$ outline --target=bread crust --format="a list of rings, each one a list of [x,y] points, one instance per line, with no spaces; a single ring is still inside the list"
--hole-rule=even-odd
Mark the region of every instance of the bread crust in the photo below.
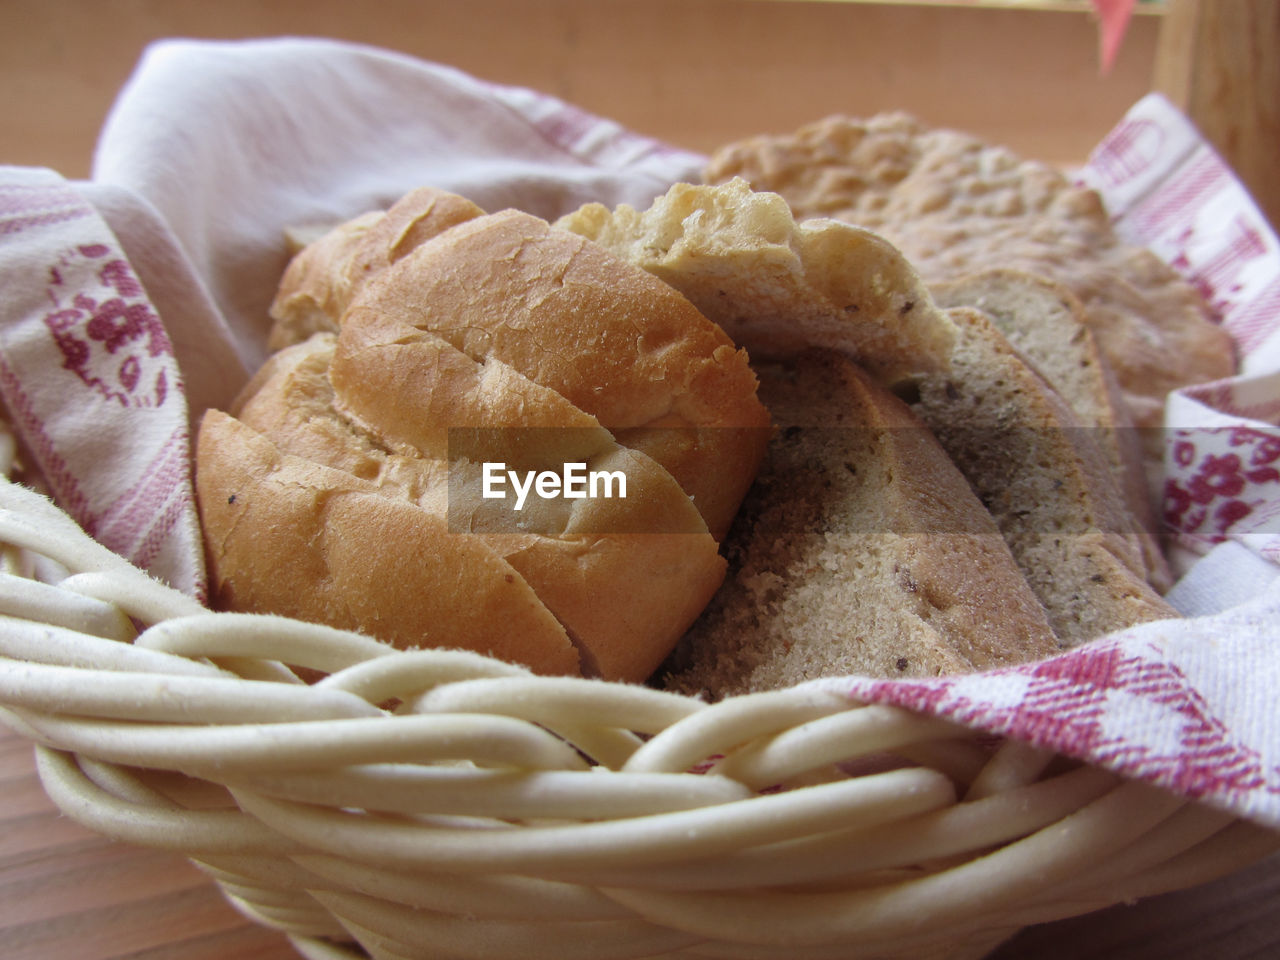
[[[480,477],[470,462],[393,452],[339,411],[328,372],[335,348],[333,335],[320,334],[276,354],[233,408],[238,420],[270,437],[281,451],[365,479],[384,496],[408,500],[443,520],[453,533],[480,541],[521,575],[578,646],[585,674],[637,682],[646,678],[663,659],[671,642],[688,627],[720,584],[726,565],[696,508],[667,472],[641,452],[620,446],[602,429],[568,432],[582,443],[573,455],[587,458],[591,469],[624,471],[628,479],[627,499],[586,499],[553,505],[537,500],[517,519],[508,513],[498,514],[479,498]],[[537,449],[551,458],[524,462],[546,467],[565,453],[544,444]]]
[[[367,424],[405,424],[409,407],[425,409],[437,387],[412,388],[412,396],[395,399],[392,390],[411,390],[408,370],[442,362],[441,341],[465,357],[487,365],[502,364],[545,389],[550,404],[554,393],[659,462],[681,482],[717,538],[725,532],[767,443],[768,415],[755,397],[755,378],[743,351],[673,288],[594,245],[519,211],[504,211],[465,222],[414,249],[366,283],[344,316],[332,373],[343,403]],[[455,418],[431,416],[432,423],[457,423]],[[532,406],[524,416],[543,416]]]
[[[197,445],[208,509],[203,512],[218,603],[356,627],[398,644],[411,637],[419,620],[458,619],[446,633],[458,645],[483,616],[454,595],[424,599],[409,562],[397,560],[400,544],[381,557],[376,539],[348,535],[357,515],[394,541],[391,519],[413,525],[420,557],[439,577],[455,562],[479,563],[478,571],[455,571],[457,585],[468,589],[485,568],[518,577],[572,656],[533,635],[533,650],[518,658],[486,636],[507,616],[499,603],[478,642],[539,672],[574,673],[638,683],[648,677],[719,586],[726,566],[708,523],[723,534],[762,457],[770,425],[744,354],[676,291],[604,251],[529,215],[511,211],[490,215],[461,198],[425,188],[410,194],[386,213],[360,217],[304,248],[285,275],[274,309],[278,350],[256,374],[231,410],[241,430],[211,417]],[[570,463],[626,476],[627,495],[531,501],[521,514],[482,495],[484,464],[524,473],[553,472]],[[217,498],[235,482],[251,493],[255,517],[272,524],[295,523],[303,533],[257,542]],[[295,564],[286,551],[310,550],[300,568],[323,580],[323,590],[307,591],[304,579],[272,574]],[[225,460],[256,450],[256,472],[234,471]],[[360,549],[387,578],[375,584],[357,562]]]
[[[224,413],[210,410],[202,419],[197,446],[196,495],[204,527],[215,607],[281,615],[367,633],[400,648],[431,647],[471,649],[548,674],[578,674],[580,658],[568,635],[519,573],[478,539],[450,532],[446,520],[404,499],[385,497],[372,482],[283,452],[267,438]]]
[[[431,187],[420,187],[409,192],[385,211],[370,211],[323,232],[294,256],[287,267],[269,311],[273,322],[267,349],[274,351],[304,340],[316,332],[336,332],[346,310],[364,283],[413,249],[456,224],[485,214],[481,208],[463,197]]]

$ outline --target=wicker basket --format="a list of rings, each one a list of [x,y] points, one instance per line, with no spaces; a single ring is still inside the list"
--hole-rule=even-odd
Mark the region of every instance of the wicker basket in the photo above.
[[[68,516],[25,487],[0,479],[0,614],[0,716],[35,742],[44,789],[68,817],[114,839],[181,852],[209,875],[243,914],[280,931],[308,958],[641,958],[968,958],[981,956],[1021,927],[1204,881],[1261,858],[1280,845],[1280,835],[1106,772],[903,711],[802,688],[707,703],[643,687],[541,677],[479,655],[439,651],[398,652],[357,635],[283,619],[208,612],[86,537]],[[282,663],[324,674],[308,686]]]

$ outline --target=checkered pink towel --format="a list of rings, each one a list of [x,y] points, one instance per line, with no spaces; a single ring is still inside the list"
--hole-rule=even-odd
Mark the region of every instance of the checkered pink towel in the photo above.
[[[281,39],[228,43],[168,41],[150,48],[105,123],[90,182],[69,183],[53,171],[0,167],[0,397],[60,503],[102,542],[182,589],[200,595],[204,582],[186,453],[193,417],[209,406],[224,406],[263,357],[267,307],[286,259],[281,228],[335,221],[388,203],[422,182],[455,189],[491,210],[513,205],[552,218],[588,200],[645,206],[672,182],[696,177],[703,158],[666,147],[537,92],[487,84],[448,68],[331,40]],[[1104,193],[1122,231],[1160,253],[1199,283],[1243,352],[1240,376],[1170,397],[1166,518],[1178,530],[1181,578],[1170,597],[1189,619],[1141,626],[1025,668],[925,682],[824,679],[854,696],[903,704],[1031,742],[1172,788],[1280,828],[1280,714],[1272,702],[1280,674],[1280,250],[1264,220],[1226,168],[1168,103],[1154,96],[1142,100],[1099,148],[1081,176]]]
[[[1036,744],[1141,778],[1280,828],[1280,714],[1273,699],[1280,688],[1280,329],[1280,243],[1245,190],[1187,120],[1165,100],[1154,93],[1140,101],[1094,151],[1079,179],[1102,192],[1121,237],[1150,247],[1197,285],[1239,346],[1239,376],[1175,393],[1168,400],[1163,518],[1175,533],[1175,560],[1183,575],[1168,597],[1190,620],[1148,624],[1118,633],[1038,664],[972,676],[924,682],[836,682],[855,696],[907,706]]]

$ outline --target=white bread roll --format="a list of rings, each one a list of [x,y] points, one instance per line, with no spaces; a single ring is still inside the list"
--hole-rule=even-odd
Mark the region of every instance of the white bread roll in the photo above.
[[[277,614],[369,633],[398,647],[465,647],[548,674],[578,673],[579,656],[566,632],[519,574],[478,539],[451,533],[445,519],[408,501],[384,495],[374,483],[280,451],[270,440],[222,412],[209,411],[202,420],[197,446],[197,492],[207,540],[213,604],[217,608]]]
[[[592,470],[624,470],[629,482],[627,499],[535,500],[525,508],[518,533],[511,515],[502,515],[479,497],[478,475],[468,462],[393,452],[338,411],[328,372],[334,349],[334,335],[321,334],[276,353],[256,376],[232,411],[240,422],[270,438],[282,452],[367,480],[384,496],[408,500],[446,523],[455,538],[480,541],[521,575],[578,646],[583,674],[642,680],[656,668],[667,649],[652,638],[679,636],[698,614],[723,578],[724,563],[697,510],[669,474],[641,452],[622,447],[598,426],[532,435],[569,438],[575,448],[555,455],[584,458]],[[550,460],[529,457],[543,448],[514,454],[526,465],[547,466]],[[515,376],[511,382],[539,391],[527,403],[538,401],[542,389]],[[486,431],[479,436],[527,436],[526,432]],[[511,451],[489,451],[490,455],[511,455]],[[554,407],[539,409],[544,418]]]
[[[313,242],[294,259],[273,307],[276,343],[287,343],[252,380],[234,409],[240,431],[211,415],[198,447],[197,482],[216,601],[225,606],[342,623],[399,645],[440,644],[438,621],[455,618],[472,627],[492,614],[489,628],[445,627],[446,644],[469,646],[546,672],[645,680],[709,600],[725,571],[712,530],[726,530],[767,445],[769,420],[744,353],[672,288],[586,242],[521,213],[485,214],[461,198],[421,189],[384,214],[366,215]],[[627,495],[530,503],[521,515],[480,496],[482,460],[518,470],[553,471],[572,461],[626,474]],[[385,538],[396,539],[384,516],[429,532],[415,535],[421,576],[407,560],[375,580],[329,532],[329,501],[344,503],[344,524],[366,514]],[[507,613],[468,607],[520,583],[536,601],[530,650],[517,656],[490,636]],[[257,525],[296,523],[311,536],[252,537],[236,508],[252,503]],[[457,590],[422,588],[457,565]],[[368,567],[386,571],[377,541],[365,538]],[[316,590],[285,572],[296,566],[323,580]],[[226,462],[255,449],[257,473]],[[279,463],[303,481],[281,485]]]
[[[767,413],[754,400],[755,379],[743,352],[674,288],[587,241],[529,215],[511,210],[469,220],[411,251],[365,283],[344,316],[331,376],[348,411],[366,424],[404,424],[434,388],[418,388],[409,369],[421,370],[420,354],[434,351],[437,337],[474,360],[499,361],[567,400],[630,445],[650,454],[680,481],[718,538],[725,532],[767,443]],[[389,381],[404,390],[383,389]]]

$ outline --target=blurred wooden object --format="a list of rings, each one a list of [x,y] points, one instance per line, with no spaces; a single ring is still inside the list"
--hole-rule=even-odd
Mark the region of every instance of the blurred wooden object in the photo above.
[[[1280,75],[1280,4],[1273,0],[1169,0],[1158,41],[1152,86],[1184,111],[1236,171],[1274,227],[1280,224]]]
[[[965,129],[1031,158],[1076,165],[1149,88],[1161,17],[1155,4],[1139,4],[1113,69],[1104,76],[1098,69],[1096,24],[1085,1],[1039,0],[1035,8],[950,3],[741,0],[478,0],[386,0],[372,6],[343,0],[223,0],[217,4],[140,2],[125,0],[0,0],[0,72],[7,96],[0,99],[0,163],[50,166],[71,178],[88,176],[95,137],[112,102],[148,42],[169,36],[228,39],[296,34],[341,38],[447,63],[488,80],[534,87],[672,144],[703,152],[756,133],[785,133],[834,111],[860,115],[891,109],[907,110],[927,123]]]

